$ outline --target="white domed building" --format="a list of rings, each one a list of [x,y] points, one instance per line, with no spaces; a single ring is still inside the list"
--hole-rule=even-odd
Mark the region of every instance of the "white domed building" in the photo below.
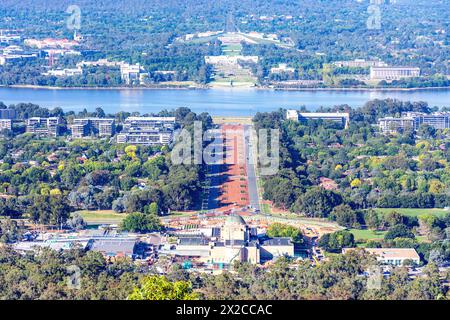
[[[230,215],[226,219],[224,224],[219,228],[212,228],[208,234],[209,236],[202,235],[198,236],[180,237],[174,253],[175,255],[184,257],[195,258],[199,261],[211,266],[227,267],[236,261],[245,262],[256,264],[281,256],[294,256],[294,245],[289,238],[262,238],[258,236],[256,228],[250,228],[242,217],[238,215]]]

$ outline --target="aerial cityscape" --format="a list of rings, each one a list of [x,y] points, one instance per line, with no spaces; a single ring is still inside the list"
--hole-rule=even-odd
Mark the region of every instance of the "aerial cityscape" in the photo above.
[[[438,0],[276,0],[94,1],[2,0],[0,6],[0,300],[228,300],[232,301],[309,300],[450,300],[450,3]],[[272,314],[267,304],[242,306],[241,314],[262,315]],[[191,310],[186,303],[176,314],[207,316],[219,311],[200,307]]]

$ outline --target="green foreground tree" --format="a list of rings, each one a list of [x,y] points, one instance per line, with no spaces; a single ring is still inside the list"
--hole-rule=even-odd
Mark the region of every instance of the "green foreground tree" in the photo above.
[[[267,230],[267,236],[272,237],[290,237],[293,242],[297,243],[301,243],[303,240],[303,236],[300,229],[296,228],[292,226],[279,223],[273,223],[275,224],[271,224]]]
[[[121,229],[125,231],[134,232],[147,232],[158,231],[162,230],[162,226],[160,220],[156,215],[140,213],[130,213],[122,222]]]
[[[191,283],[187,281],[179,281],[171,282],[164,276],[149,276],[142,279],[140,288],[135,288],[128,298],[130,300],[198,300],[198,295],[194,292],[193,292]]]

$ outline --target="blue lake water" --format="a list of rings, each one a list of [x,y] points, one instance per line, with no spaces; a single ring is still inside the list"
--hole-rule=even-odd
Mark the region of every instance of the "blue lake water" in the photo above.
[[[342,104],[347,104],[353,107],[362,106],[367,100],[376,99],[394,98],[406,101],[426,101],[431,106],[450,106],[450,89],[423,90],[409,91],[338,91],[334,90],[318,91],[281,91],[246,89],[181,90],[107,89],[106,90],[66,89],[62,90],[52,89],[10,88],[0,88],[0,100],[8,105],[23,102],[31,102],[47,108],[61,107],[66,111],[79,111],[85,108],[90,111],[102,106],[106,113],[114,113],[120,111],[138,111],[142,113],[158,112],[163,109],[172,109],[183,106],[191,108],[194,112],[201,112],[205,111],[217,116],[249,116],[259,112],[271,111],[281,108],[297,108],[305,105],[309,110],[314,110],[321,106],[327,107]]]

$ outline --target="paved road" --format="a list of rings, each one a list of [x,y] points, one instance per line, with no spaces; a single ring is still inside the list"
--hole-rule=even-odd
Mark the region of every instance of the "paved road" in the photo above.
[[[209,184],[206,188],[205,193],[205,198],[202,205],[202,210],[212,210],[220,208],[222,206],[219,200],[220,192],[220,187],[226,178],[222,175],[226,165],[221,164],[223,163],[222,153],[217,152],[218,157],[216,158],[214,162],[208,165],[208,174]],[[255,166],[257,154],[255,154],[256,146],[252,146],[252,140],[250,136],[250,130],[253,128],[247,124],[244,128],[244,136],[243,136],[245,148],[244,160],[246,164],[248,183],[249,203],[252,208],[256,210],[260,210],[260,206],[257,185],[257,180]],[[214,133],[214,138],[219,137],[223,134],[219,130]],[[216,150],[223,148],[223,143],[221,144],[216,143]],[[237,149],[233,152],[239,152]]]
[[[257,163],[256,159],[257,155],[255,154],[256,146],[253,146],[254,141],[250,138],[252,126],[246,125],[244,127],[245,151],[246,155],[245,155],[247,171],[248,181],[249,201],[252,208],[256,210],[260,210],[260,206],[258,193],[256,172],[255,168],[255,164]]]
[[[220,186],[223,180],[222,173],[224,166],[223,167],[222,153],[217,151],[224,147],[222,143],[217,143],[216,138],[220,138],[222,134],[221,134],[220,130],[214,132],[214,139],[210,146],[214,145],[217,156],[214,160],[214,162],[208,165],[208,177],[210,182],[209,187],[207,191],[207,199],[202,207],[203,210],[211,210],[218,209],[220,206],[219,195],[220,197]]]

